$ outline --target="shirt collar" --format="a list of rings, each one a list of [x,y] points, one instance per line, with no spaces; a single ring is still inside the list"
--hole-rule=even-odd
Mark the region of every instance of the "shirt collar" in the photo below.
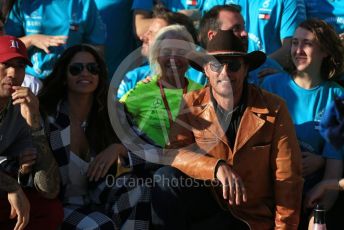
[[[238,105],[235,107],[230,111],[226,111],[220,106],[219,106],[212,93],[212,90],[210,89],[211,100],[214,106],[216,113],[226,120],[229,116],[237,111],[241,111],[242,109],[246,107],[247,102],[247,98],[248,84],[245,80],[244,83],[242,95]]]

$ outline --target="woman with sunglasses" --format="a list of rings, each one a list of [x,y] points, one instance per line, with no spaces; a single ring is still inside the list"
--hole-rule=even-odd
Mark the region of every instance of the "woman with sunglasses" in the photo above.
[[[120,145],[110,123],[107,110],[107,94],[108,90],[106,65],[101,57],[95,49],[88,45],[76,45],[67,49],[58,60],[52,72],[45,82],[39,97],[41,111],[44,117],[51,148],[60,168],[62,187],[60,195],[64,205],[64,220],[62,229],[97,229],[114,229],[114,223],[105,213],[104,206],[106,202],[105,176],[109,174],[115,175],[118,157],[119,153],[125,152],[124,147]]]
[[[319,131],[319,123],[326,109],[334,99],[344,94],[344,89],[334,81],[343,68],[344,55],[344,48],[338,36],[331,26],[323,21],[316,19],[310,19],[301,23],[294,34],[290,53],[291,57],[291,67],[290,74],[279,74],[269,77],[263,82],[262,86],[269,91],[277,94],[286,100],[290,112],[293,120],[301,149],[303,157],[303,175],[305,180],[304,187],[304,196],[307,196],[311,188],[323,180],[334,179],[338,180],[342,175],[342,157],[340,152],[332,147],[321,135]],[[327,192],[319,202],[323,203],[328,211],[333,205],[337,197],[336,193]],[[307,225],[307,215],[300,221]]]

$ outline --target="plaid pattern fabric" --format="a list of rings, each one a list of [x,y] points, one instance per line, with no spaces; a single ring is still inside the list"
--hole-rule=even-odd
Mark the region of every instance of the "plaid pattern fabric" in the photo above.
[[[93,207],[66,205],[68,206],[64,206],[64,219],[62,224],[61,229],[66,230],[76,230],[74,229],[81,230],[111,230],[115,229],[113,221],[107,216],[103,213],[99,211],[95,211]]]
[[[105,213],[105,205],[108,200],[108,195],[111,189],[106,184],[106,176],[97,182],[89,182],[88,187],[88,194],[87,196],[68,198],[63,195],[65,191],[69,176],[68,167],[70,156],[70,123],[68,113],[68,103],[61,101],[58,106],[56,116],[48,116],[45,122],[46,131],[53,154],[58,164],[62,183],[60,195],[60,199],[64,202],[65,212],[64,222],[61,229],[115,229],[113,222],[110,217],[107,217]],[[112,176],[115,177],[116,169],[115,165],[110,168],[109,172],[113,172]],[[99,210],[95,211],[93,207],[97,206]]]
[[[143,181],[138,178],[144,178],[143,176],[139,176],[131,172],[122,175],[116,178],[116,186],[113,187],[109,195],[108,210],[111,214],[113,220],[115,224],[116,229],[129,230],[135,229],[146,230],[150,229],[151,211],[151,188],[144,183],[139,183]]]
[[[121,175],[117,177],[111,189],[107,207],[107,211],[114,221],[116,229],[129,230],[135,229],[146,230],[151,229],[151,185],[144,183],[145,179],[152,179],[153,172],[161,166],[150,162],[147,159],[155,163],[155,158],[161,154],[161,147],[155,145],[153,141],[144,133],[139,130],[133,123],[129,113],[124,113],[120,118],[124,122],[128,122],[135,136],[134,139],[139,138],[148,144],[145,146],[139,146],[140,152],[138,155],[131,152],[128,153],[129,159],[125,161],[128,164],[123,167],[130,167],[132,171]],[[137,149],[138,145],[136,141],[132,140],[128,145],[132,144],[137,146],[133,148],[126,146],[129,149]]]
[[[159,155],[162,155],[162,148],[154,143],[154,141],[152,140],[143,132],[135,125],[129,113],[126,113],[126,118],[132,129],[137,138],[143,140],[146,144],[147,142],[146,146],[141,144],[139,148],[143,150],[138,154],[136,154],[132,152],[128,152],[130,167],[133,168],[133,171],[151,170],[155,170],[160,166],[151,162],[159,162]],[[138,145],[137,143],[133,143],[134,145]],[[129,145],[127,149],[131,149]]]

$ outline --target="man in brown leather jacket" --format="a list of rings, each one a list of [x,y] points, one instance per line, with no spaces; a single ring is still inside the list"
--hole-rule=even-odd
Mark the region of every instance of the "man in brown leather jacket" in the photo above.
[[[235,36],[232,30],[219,30],[208,43],[206,55],[196,54],[193,59],[202,69],[209,79],[210,86],[185,95],[181,111],[170,131],[170,144],[164,153],[172,167],[166,166],[159,169],[155,174],[155,186],[153,190],[153,225],[158,229],[186,229],[203,219],[202,228],[207,227],[205,219],[216,216],[216,221],[210,221],[213,229],[298,229],[303,180],[301,173],[301,156],[292,122],[284,102],[278,97],[247,83],[247,72],[260,66],[266,59],[265,53],[257,51],[247,54],[241,39]]]

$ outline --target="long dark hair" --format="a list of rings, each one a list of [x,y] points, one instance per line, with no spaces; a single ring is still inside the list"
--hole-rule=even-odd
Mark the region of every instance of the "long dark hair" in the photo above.
[[[320,72],[321,70],[321,75],[324,80],[334,79],[343,71],[344,59],[344,47],[338,35],[335,31],[333,27],[324,21],[319,19],[308,19],[300,24],[297,28],[302,28],[307,30],[314,34],[316,40],[320,47],[323,51],[328,53],[328,56],[324,58],[322,62]],[[296,72],[296,68],[292,61],[290,56],[289,60],[290,64],[288,71],[293,74],[297,73]]]
[[[97,153],[101,151],[111,144],[118,140],[112,127],[109,119],[107,107],[107,91],[108,93],[107,70],[106,65],[103,59],[99,54],[92,46],[84,44],[68,47],[56,62],[52,72],[43,83],[44,85],[38,96],[40,101],[40,107],[43,113],[49,115],[55,115],[58,103],[62,100],[66,100],[68,89],[66,82],[67,82],[67,70],[71,60],[78,52],[88,52],[95,58],[96,62],[99,66],[99,81],[98,86],[93,95],[93,103],[88,118],[88,125],[86,129],[86,136],[90,145]]]

